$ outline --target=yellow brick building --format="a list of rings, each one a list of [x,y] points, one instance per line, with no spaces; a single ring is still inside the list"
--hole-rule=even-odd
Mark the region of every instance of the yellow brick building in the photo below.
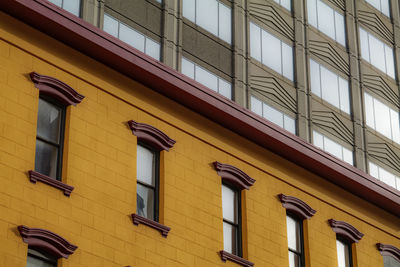
[[[390,257],[398,267],[400,260],[400,193],[362,172],[216,94],[204,87],[73,16],[54,8],[45,1],[2,0],[0,18],[0,263],[2,267],[22,267],[27,265],[28,247],[45,252],[64,251],[63,255],[56,255],[58,265],[63,267],[90,266],[118,267],[123,266],[151,267],[156,266],[289,266],[288,247],[287,212],[301,221],[302,257],[305,266],[338,266],[337,238],[342,237],[350,247],[352,267],[384,267],[384,257]],[[64,87],[54,81],[63,82],[85,98],[66,107],[61,179],[61,186],[52,184],[45,179],[32,177],[30,170],[35,170],[39,95],[46,91],[40,86],[56,88]],[[159,152],[158,226],[140,219],[135,226],[132,214],[138,214],[137,199],[137,152],[138,140],[149,141],[147,130],[135,130],[129,125],[130,120],[151,127],[150,135],[157,129],[173,142]],[[222,181],[238,189],[241,201],[237,212],[241,214],[239,247],[241,253],[224,253]],[[55,242],[51,233],[63,238],[65,242]],[[166,234],[159,228],[164,226],[171,229]],[[51,84],[43,80],[45,76],[51,77]],[[50,244],[52,249],[45,248],[42,244]],[[46,230],[37,234],[36,228]],[[37,73],[38,82],[31,73]],[[219,170],[215,162],[222,163]],[[248,183],[241,187],[238,182]]]

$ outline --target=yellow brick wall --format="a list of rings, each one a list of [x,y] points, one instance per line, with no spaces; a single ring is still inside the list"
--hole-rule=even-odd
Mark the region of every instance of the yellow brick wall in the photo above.
[[[60,259],[61,267],[92,266],[114,267],[130,265],[139,267],[166,266],[238,266],[232,262],[222,263],[217,252],[223,248],[222,237],[221,180],[211,165],[216,160],[236,166],[257,180],[252,189],[243,192],[243,219],[244,257],[260,266],[288,266],[285,211],[276,195],[282,193],[298,197],[317,210],[316,215],[304,223],[307,252],[307,266],[337,266],[335,236],[327,221],[332,218],[349,222],[366,235],[354,246],[356,266],[361,267],[383,266],[382,258],[374,245],[379,242],[400,246],[400,219],[393,216],[260,147],[227,130],[137,83],[0,12],[0,267],[22,267],[26,265],[27,244],[23,243],[16,227],[21,224],[53,231],[79,247],[68,260]],[[34,163],[38,92],[27,74],[33,71],[54,77],[70,85],[86,98],[75,107],[68,107],[63,170],[63,182],[75,187],[70,198],[66,197],[58,190],[41,183],[31,184],[26,172],[34,168]],[[162,152],[160,222],[172,228],[167,238],[161,237],[160,233],[143,225],[134,226],[129,215],[136,211],[136,138],[127,127],[127,120],[133,120],[153,125],[178,142],[169,152]]]

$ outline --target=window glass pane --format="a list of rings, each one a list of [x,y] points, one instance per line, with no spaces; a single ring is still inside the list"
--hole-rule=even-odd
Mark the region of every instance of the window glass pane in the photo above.
[[[286,216],[287,227],[288,245],[289,249],[295,250],[297,252],[301,252],[300,233],[300,226],[298,221],[289,216]]]
[[[320,71],[319,64],[318,64],[314,61],[310,59],[310,71],[311,85],[311,89],[314,94],[320,97],[321,97],[320,78]]]
[[[56,179],[57,177],[57,167],[58,151],[57,147],[51,145],[41,141],[38,138],[36,141],[35,168],[35,171],[53,178]]]
[[[300,261],[300,257],[296,254],[290,251],[289,252],[289,267],[299,267],[301,266]]]
[[[345,34],[344,16],[340,14],[337,12],[335,12],[335,21],[336,37],[336,41],[344,46],[346,45]]]
[[[27,259],[27,263],[26,267],[53,267],[56,265],[48,263],[43,260],[38,259],[28,255]]]
[[[223,229],[224,247],[224,251],[234,254],[237,254],[237,238],[236,240],[237,232],[236,234],[237,229],[233,226],[225,222],[223,222]]]
[[[353,159],[353,155],[352,151],[347,149],[343,147],[343,161],[344,161],[352,165],[354,164]]]
[[[250,48],[251,56],[261,62],[261,30],[259,27],[252,23],[250,23]]]
[[[284,115],[284,128],[290,132],[294,134],[295,134],[296,131],[295,126],[295,120],[292,118],[288,116]]]
[[[324,139],[323,141],[324,137],[322,135],[315,131],[313,131],[313,144],[318,147],[322,149],[324,149]]]
[[[335,156],[341,159],[343,159],[342,150],[342,146],[331,140],[325,137],[324,138],[324,146],[326,151]]]
[[[60,7],[62,6],[62,0],[48,0],[51,2],[56,5]]]
[[[228,187],[224,185],[222,185],[222,201],[223,217],[225,220],[229,220],[230,222],[237,223],[237,198],[237,194],[235,191]]]
[[[283,114],[279,111],[272,107],[264,103],[263,104],[263,114],[265,118],[281,127],[283,127]]]
[[[218,85],[218,79],[217,77],[206,70],[198,66],[196,66],[195,69],[195,80],[201,83],[207,87],[215,91],[217,91]]]
[[[106,14],[104,14],[103,29],[106,32],[118,38],[118,21],[110,16],[109,16]]]
[[[138,145],[137,148],[137,179],[140,181],[149,185],[155,185],[154,169],[155,167],[154,152],[142,146]]]
[[[290,11],[291,9],[291,0],[280,0],[280,4],[284,7]]]
[[[333,39],[335,39],[334,17],[334,13],[333,9],[321,1],[317,1],[318,17],[318,29]]]
[[[120,24],[119,38],[128,44],[141,51],[144,52],[144,47],[145,39],[144,35],[121,23]]]
[[[281,73],[281,41],[272,35],[265,31],[262,31],[262,48],[263,46],[262,55],[262,62],[269,67],[279,73]]]
[[[339,78],[339,86],[340,104],[340,109],[347,113],[350,113],[350,105],[349,88],[348,81],[340,77]]]
[[[218,92],[224,96],[230,99],[232,98],[231,96],[232,92],[231,94],[232,89],[231,88],[231,84],[227,82],[222,79],[218,79]]]
[[[218,36],[218,2],[215,0],[199,0],[201,1],[196,1],[196,21],[198,25],[217,36]]]
[[[150,56],[156,59],[156,60],[160,60],[160,44],[148,38],[146,38],[146,44],[145,53]]]
[[[386,72],[385,63],[384,47],[384,43],[379,40],[370,34],[369,33],[369,37],[370,59],[370,63],[372,64],[379,69],[384,72]]]
[[[184,58],[182,58],[182,68],[181,70],[183,74],[193,79],[195,78],[195,64],[190,61]]]
[[[385,45],[385,50],[386,68],[386,73],[393,78],[395,77],[394,70],[394,57],[392,49],[389,46]]]
[[[322,94],[322,98],[333,105],[337,107],[340,107],[339,103],[338,84],[338,79],[337,75],[325,68],[321,66],[321,72]]]
[[[389,17],[390,17],[390,13],[389,0],[381,0],[381,9],[382,13]]]
[[[77,16],[81,15],[80,14],[80,0],[64,0],[63,3],[63,8],[68,11]]]
[[[400,267],[400,261],[398,261],[394,258],[390,256],[383,256],[384,263],[384,267]]]
[[[369,51],[368,35],[366,31],[361,28],[359,28],[360,32],[360,36],[361,52],[362,57],[367,61],[370,62]]]
[[[45,140],[53,142],[58,144],[60,141],[60,135],[61,119],[62,109],[40,98],[39,99],[38,113],[37,130],[37,135]]]
[[[349,254],[349,250],[348,245],[338,240],[336,241],[337,249],[338,267],[349,267],[350,265]]]
[[[389,108],[381,102],[375,99],[374,100],[374,105],[375,117],[380,119],[376,119],[375,122],[376,130],[378,131],[385,136],[389,138],[391,138],[391,132],[390,113]]]
[[[366,124],[370,127],[375,129],[374,109],[373,103],[373,99],[370,95],[366,94],[364,94],[364,98],[365,106],[364,105],[366,116]]]
[[[26,267],[55,267],[57,264],[57,259],[54,257],[50,255],[41,253],[41,252],[32,249],[28,247],[27,263]]]
[[[293,66],[294,68],[293,61],[293,52],[292,47],[282,42],[282,59],[283,75],[291,80],[293,80]]]
[[[399,120],[399,116],[398,112],[394,111],[395,110],[390,109],[391,120],[392,136],[392,140],[398,143],[400,143],[400,129]]]
[[[144,186],[138,183],[137,184],[137,214],[144,217],[149,219],[154,220],[154,190],[150,188]]]
[[[262,111],[262,102],[256,98],[252,96],[251,99],[251,111],[252,111],[261,116],[263,116]]]
[[[231,9],[223,4],[219,2],[219,31],[218,36],[223,40],[229,43],[230,45],[231,41],[231,27],[232,23],[231,14]]]
[[[316,1],[318,0],[308,0],[307,3],[308,21],[309,24],[315,26],[313,27],[317,27],[317,14]]]
[[[371,176],[375,176],[373,177],[379,178],[378,166],[370,162],[369,163],[369,173]]]
[[[391,173],[382,168],[379,168],[379,177],[381,181],[393,187],[396,187],[396,177]]]
[[[182,5],[183,5],[182,8],[183,16],[191,21],[195,23],[195,0],[183,0]]]

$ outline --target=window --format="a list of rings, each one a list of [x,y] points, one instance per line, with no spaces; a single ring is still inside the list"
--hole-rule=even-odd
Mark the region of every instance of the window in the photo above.
[[[387,244],[377,243],[377,248],[382,256],[383,256],[384,267],[400,267],[400,249],[394,246]]]
[[[116,19],[108,14],[104,14],[103,30],[124,42],[152,57],[157,60],[160,60],[160,44],[139,32]]]
[[[353,155],[352,151],[333,141],[327,137],[315,131],[313,131],[313,144],[318,147],[325,151],[342,160],[352,165],[353,165]]]
[[[304,266],[304,254],[303,249],[304,251],[303,238],[303,230],[302,221],[295,216],[288,213],[286,217],[287,233],[288,242],[289,258],[289,267],[299,267]]]
[[[233,187],[222,183],[222,199],[223,221],[223,231],[224,247],[224,251],[231,253],[235,255],[241,256],[242,252],[241,245],[241,227],[240,220],[241,222],[240,205],[240,195],[238,191]]]
[[[338,267],[351,267],[352,265],[352,261],[351,244],[349,243],[345,240],[339,237],[337,237],[336,244],[337,249],[337,253]]]
[[[350,112],[349,88],[348,81],[336,74],[314,61],[315,60],[310,59],[310,70],[311,86],[311,90],[314,94],[331,104],[343,111],[349,114]]]
[[[388,46],[382,41],[377,38],[372,34],[360,27],[359,30],[360,34],[360,38],[361,54],[362,58],[389,76],[395,79],[395,75],[394,56],[392,47]]]
[[[322,32],[328,36],[342,45],[346,47],[345,27],[344,16],[336,11],[321,0],[307,0],[308,19],[308,23],[315,27]]]
[[[49,1],[58,6],[79,17],[80,15],[80,0],[49,0]]]
[[[55,179],[61,180],[62,157],[64,133],[65,115],[65,107],[53,99],[44,96],[40,96],[39,101],[37,127],[36,145],[35,164],[35,171]]]
[[[277,3],[284,7],[288,10],[290,11],[291,9],[291,0],[273,0]]]
[[[370,175],[391,186],[395,188],[400,191],[400,177],[397,176],[389,172],[383,168],[371,162],[369,162],[369,171]]]
[[[158,188],[159,180],[159,152],[152,149],[144,144],[138,144],[137,147],[137,214],[143,217],[147,218],[151,220],[158,221],[158,198],[159,192]]]
[[[366,124],[370,127],[383,135],[397,143],[400,143],[400,133],[399,116],[398,112],[392,109],[375,98],[366,93],[364,93]]]
[[[211,33],[230,44],[232,36],[231,31],[232,23],[231,12],[231,8],[216,0],[183,0],[183,6],[182,8],[183,16],[194,23],[200,26]]]
[[[27,263],[26,267],[57,267],[57,259],[54,257],[48,254],[39,252],[39,251],[29,248],[28,249]]]
[[[232,87],[230,83],[212,73],[196,64],[190,61],[185,58],[182,58],[182,73],[187,76],[193,79],[211,89],[232,100]]]
[[[294,134],[296,134],[296,130],[295,119],[294,119],[280,111],[272,107],[256,98],[252,96],[251,97],[251,111],[252,111],[257,114],[278,125],[288,131]]]
[[[293,52],[293,47],[287,44],[258,26],[254,23],[250,23],[250,53],[253,58],[259,61],[263,64],[284,76],[289,79],[293,81],[294,77]]]
[[[367,2],[380,11],[387,16],[390,17],[390,9],[389,0],[366,0],[366,2]]]
[[[394,257],[390,256],[383,256],[384,263],[384,267],[400,267],[400,261],[395,259]]]

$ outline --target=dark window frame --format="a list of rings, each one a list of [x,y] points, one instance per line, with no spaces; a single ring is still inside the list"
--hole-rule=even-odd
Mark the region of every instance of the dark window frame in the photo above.
[[[305,265],[304,243],[304,226],[303,228],[304,219],[301,218],[293,212],[287,210],[285,215],[295,220],[299,225],[299,229],[300,247],[301,251],[299,252],[292,249],[288,247],[288,251],[293,253],[299,256],[300,258],[300,266],[298,267],[304,267]]]
[[[141,146],[149,150],[153,153],[154,157],[154,186],[152,186],[143,182],[139,181],[138,177],[136,180],[137,184],[139,184],[147,188],[154,190],[154,197],[153,214],[153,219],[147,218],[156,222],[159,222],[159,203],[160,197],[159,199],[160,183],[160,150],[159,150],[148,144],[144,142],[140,141],[138,141],[136,145]]]
[[[235,240],[237,245],[236,250],[237,251],[232,251],[232,254],[243,258],[242,234],[242,205],[241,194],[242,190],[241,190],[234,185],[226,181],[222,181],[222,185],[223,185],[229,188],[234,191],[237,197],[237,201],[236,205],[237,211],[237,224],[223,218],[223,222],[230,224],[232,226],[236,227],[237,231],[236,232]]]
[[[57,267],[58,265],[58,260],[53,256],[46,252],[42,251],[32,248],[28,247],[28,251],[27,256],[30,257],[40,260],[46,263],[50,264],[54,267]],[[30,252],[31,251],[36,251],[39,253],[44,254],[44,257],[40,256]]]
[[[38,97],[44,101],[56,106],[56,107],[60,108],[60,115],[59,144],[57,144],[44,138],[39,136],[37,132],[36,135],[36,142],[38,140],[45,143],[57,148],[58,149],[57,154],[56,173],[56,177],[52,177],[46,174],[42,174],[47,176],[56,180],[61,181],[62,177],[63,150],[64,150],[65,127],[66,119],[66,111],[67,107],[55,99],[51,97],[42,94]],[[36,165],[37,155],[35,150],[35,164]],[[35,166],[35,171],[37,171],[36,166]]]
[[[353,242],[350,241],[344,237],[340,235],[336,234],[336,240],[339,241],[348,246],[349,263],[349,267],[353,267],[353,255],[352,246]]]

